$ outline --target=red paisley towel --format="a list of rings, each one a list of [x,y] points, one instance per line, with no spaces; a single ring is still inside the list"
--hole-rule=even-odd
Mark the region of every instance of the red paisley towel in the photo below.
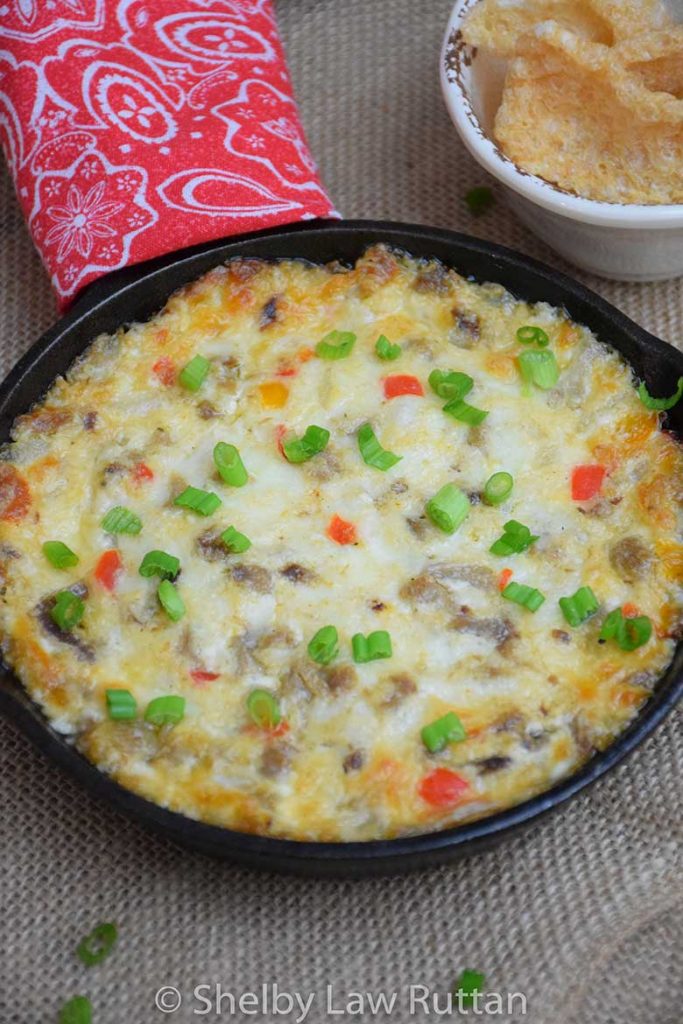
[[[0,137],[24,213],[62,305],[66,305],[84,285],[113,270],[199,242],[299,220],[336,215],[319,181],[300,125],[270,0],[0,0]]]

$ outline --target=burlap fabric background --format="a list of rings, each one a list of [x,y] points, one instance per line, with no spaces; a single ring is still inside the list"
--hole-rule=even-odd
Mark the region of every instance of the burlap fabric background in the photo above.
[[[1,834],[0,1023],[41,1024],[55,1020],[62,1001],[76,993],[89,993],[96,1007],[95,1024],[149,1024],[163,1020],[260,1020],[263,1016],[194,1015],[204,1005],[189,998],[194,985],[220,983],[238,993],[275,980],[283,990],[320,993],[307,1021],[349,1019],[325,1016],[324,987],[330,983],[336,992],[398,990],[414,982],[445,992],[463,965],[483,969],[491,991],[524,991],[532,1024],[680,1024],[683,1019],[683,956],[681,851],[683,742],[679,712],[620,770],[529,833],[488,854],[422,875],[388,881],[324,883],[255,875],[176,850],[96,804],[41,757],[11,725],[0,722],[0,828]],[[557,259],[499,206],[488,217],[473,222],[461,203],[464,192],[486,178],[459,146],[440,99],[436,60],[451,0],[279,0],[279,15],[305,123],[331,193],[346,216],[401,219],[461,229],[501,242],[557,265]],[[5,177],[0,190],[0,331],[3,373],[55,317],[52,298]],[[641,286],[587,281],[637,321],[675,344],[683,340],[683,281]],[[87,972],[72,954],[77,940],[95,924],[109,918],[120,925],[120,945],[105,965]],[[154,993],[163,984],[175,985],[187,996],[183,1010],[166,1018],[154,1007]],[[408,1021],[408,1012],[401,996],[391,1021]]]

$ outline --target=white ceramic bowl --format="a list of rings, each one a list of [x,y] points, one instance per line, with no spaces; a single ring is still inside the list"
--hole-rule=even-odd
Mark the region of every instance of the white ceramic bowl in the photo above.
[[[451,14],[442,50],[440,70],[443,93],[451,117],[463,141],[476,160],[505,187],[509,204],[527,227],[568,260],[584,269],[604,277],[628,281],[654,281],[683,275],[683,205],[654,205],[616,204],[596,201],[569,194],[538,177],[523,171],[500,151],[492,139],[493,122],[500,102],[506,63],[466,46],[460,33],[462,20],[478,0],[457,0]]]

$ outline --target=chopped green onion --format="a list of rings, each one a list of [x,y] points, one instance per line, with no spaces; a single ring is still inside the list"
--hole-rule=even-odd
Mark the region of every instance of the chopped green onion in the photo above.
[[[650,410],[663,411],[669,410],[675,406],[683,396],[683,377],[679,377],[677,384],[677,390],[670,398],[655,398],[651,397],[644,382],[641,383],[638,389],[638,393],[642,403]]]
[[[160,550],[153,550],[146,553],[139,567],[139,574],[144,577],[148,578],[156,575],[164,579],[173,579],[177,576],[180,569],[180,561],[176,556],[170,555]]]
[[[173,622],[177,622],[184,616],[186,609],[183,601],[179,593],[173,583],[169,579],[164,579],[159,585],[157,591],[158,598],[161,604],[168,616]]]
[[[219,537],[231,553],[240,554],[246,552],[251,546],[251,542],[248,537],[236,530],[234,526],[229,526]]]
[[[261,728],[274,728],[280,723],[282,716],[278,701],[270,691],[263,689],[254,689],[249,694],[246,702],[247,710],[253,722]]]
[[[426,504],[426,512],[431,521],[442,531],[449,534],[453,534],[464,521],[469,513],[470,507],[468,497],[453,484],[449,483],[443,486]]]
[[[240,487],[247,483],[248,475],[238,450],[234,445],[219,441],[214,447],[213,456],[215,466],[222,480],[231,486]]]
[[[599,604],[591,588],[586,585],[577,590],[573,596],[559,599],[559,605],[565,619],[570,626],[577,627],[598,610]]]
[[[337,360],[345,358],[350,355],[356,340],[356,335],[351,332],[341,331],[331,331],[316,345],[316,354],[321,358],[329,360]]]
[[[483,493],[485,502],[490,505],[496,506],[502,503],[510,494],[513,488],[514,481],[512,475],[506,472],[502,471],[493,474],[488,480],[485,485]]]
[[[111,534],[117,534],[121,533],[133,535],[139,534],[142,529],[142,520],[134,513],[122,506],[116,506],[109,510],[102,520],[101,525],[104,531]]]
[[[357,435],[360,454],[366,464],[382,471],[386,471],[401,461],[402,457],[395,454],[383,448],[379,442],[370,424],[366,423],[360,427]]]
[[[602,641],[614,639],[622,650],[630,652],[644,645],[650,639],[653,629],[651,620],[646,616],[640,616],[632,618],[625,618],[620,607],[610,613],[604,621],[599,638]]]
[[[520,353],[518,357],[518,363],[524,384],[524,392],[530,395],[532,383],[542,390],[552,389],[558,382],[560,370],[554,352],[533,350]]]
[[[504,524],[504,533],[489,549],[491,553],[500,556],[507,556],[520,553],[529,548],[540,536],[532,535],[528,527],[514,520],[510,520]]]
[[[117,939],[117,927],[111,923],[104,923],[99,925],[89,934],[81,940],[76,950],[78,956],[86,966],[93,966],[102,962],[111,951]]]
[[[209,492],[192,486],[188,486],[175,499],[173,504],[179,507],[186,508],[195,512],[203,516],[207,516],[211,515],[221,506],[222,502],[219,496],[213,492]]]
[[[43,553],[49,562],[56,568],[60,569],[72,567],[78,564],[79,558],[67,545],[60,541],[45,541],[42,546]]]
[[[471,970],[464,970],[455,983],[454,993],[458,999],[458,1010],[460,1007],[467,1008],[473,1006],[475,1002],[475,996],[481,992],[483,988],[485,977],[483,973]]]
[[[474,379],[467,374],[457,371],[443,371],[436,369],[429,374],[428,382],[431,388],[439,397],[448,400],[462,400],[472,389],[474,385]]]
[[[401,354],[401,346],[390,342],[383,334],[377,340],[375,344],[375,352],[380,359],[386,361],[392,361],[397,359]]]
[[[318,630],[310,641],[307,648],[310,658],[315,662],[322,665],[328,665],[338,654],[338,633],[336,627],[329,625]]]
[[[183,721],[185,710],[185,698],[177,695],[168,695],[155,698],[150,701],[146,708],[144,717],[146,721],[156,726],[175,725]]]
[[[521,343],[526,344],[531,344],[535,343],[542,348],[548,346],[550,340],[547,334],[542,328],[534,326],[525,326],[518,329],[516,333],[517,340]]]
[[[448,415],[455,419],[465,423],[471,426],[477,426],[489,415],[488,411],[482,410],[470,405],[462,400],[456,399],[449,402],[443,407],[443,411]]]
[[[106,700],[109,718],[113,720],[130,720],[136,718],[137,704],[135,699],[129,690],[123,689],[106,689]]]
[[[59,1024],[92,1024],[92,1005],[89,999],[84,996],[76,996],[70,1000],[61,1008],[59,1016]]]
[[[389,633],[383,629],[369,633],[367,637],[360,633],[354,634],[352,638],[352,648],[353,658],[356,663],[365,663],[376,660],[392,657],[392,645]]]
[[[507,599],[527,608],[530,612],[536,612],[545,601],[545,597],[538,589],[514,582],[510,582],[502,592],[502,596]]]
[[[210,361],[201,355],[195,355],[185,366],[181,371],[178,378],[181,385],[192,392],[198,391],[210,370]]]
[[[484,186],[479,186],[468,191],[465,195],[464,200],[471,214],[475,216],[479,216],[488,211],[495,204],[495,198],[491,188]]]
[[[327,429],[314,425],[309,425],[300,439],[294,438],[283,442],[282,448],[286,458],[289,462],[297,464],[307,461],[324,450],[328,443],[331,434]]]
[[[435,753],[445,748],[449,742],[459,742],[466,739],[466,732],[460,718],[453,712],[448,712],[447,714],[427,725],[421,731],[421,737],[424,744],[431,753]]]
[[[84,603],[80,597],[68,590],[65,590],[58,593],[55,598],[55,601],[50,613],[53,620],[62,631],[69,631],[75,627],[83,618],[85,607]]]

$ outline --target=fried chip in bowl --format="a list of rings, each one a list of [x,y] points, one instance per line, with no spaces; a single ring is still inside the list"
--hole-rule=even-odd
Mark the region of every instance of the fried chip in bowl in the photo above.
[[[469,45],[488,49],[497,56],[510,58],[517,54],[519,40],[539,24],[549,20],[569,29],[580,37],[610,46],[641,33],[644,25],[651,29],[661,29],[670,23],[670,16],[661,0],[481,0],[471,10],[463,26],[463,36]]]
[[[472,9],[463,27],[463,37],[469,45],[487,49],[497,56],[511,58],[517,53],[518,41],[542,21],[551,20],[571,29],[582,37],[599,42],[609,43],[612,39],[610,27],[599,15],[594,14],[591,8],[573,0],[518,0],[512,3],[507,0],[481,0]]]
[[[494,136],[504,153],[521,168],[574,194],[609,203],[683,203],[683,102],[671,94],[649,89],[641,75],[632,72],[618,56],[619,49],[584,39],[553,21],[542,23],[517,42],[521,55],[512,60],[494,127]],[[629,52],[639,52],[635,40]]]
[[[632,74],[636,75],[648,90],[666,92],[679,99],[683,99],[683,25],[677,25],[664,30],[654,31],[621,43],[618,48],[618,58]]]

